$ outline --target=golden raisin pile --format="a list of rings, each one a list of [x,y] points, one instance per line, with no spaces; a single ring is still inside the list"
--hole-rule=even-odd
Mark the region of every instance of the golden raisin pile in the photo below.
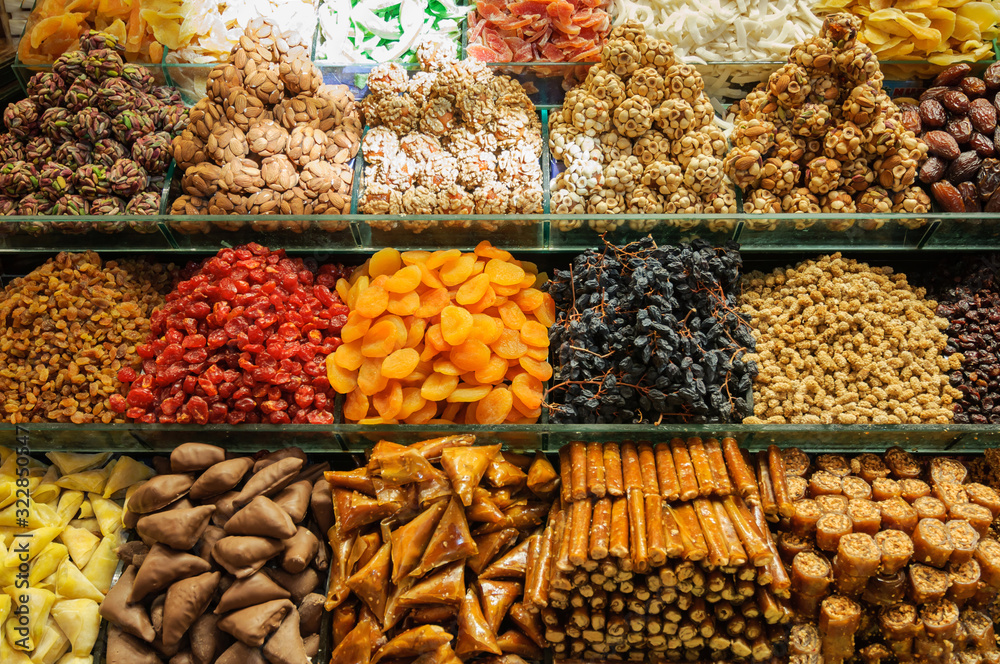
[[[514,260],[510,253],[482,241],[471,254],[456,250],[399,252],[390,248],[379,251],[348,280],[339,280],[337,290],[351,310],[341,334],[343,345],[327,358],[328,376],[333,389],[346,396],[344,419],[365,424],[451,422],[473,424],[534,423],[541,414],[543,384],[553,373],[548,361],[549,329],[555,319],[553,298],[537,288],[546,280],[532,263]]]

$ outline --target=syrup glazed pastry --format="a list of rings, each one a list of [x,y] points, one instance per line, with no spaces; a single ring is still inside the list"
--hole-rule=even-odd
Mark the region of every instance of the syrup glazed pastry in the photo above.
[[[552,499],[558,495],[559,474],[541,452],[532,457],[499,450],[501,445],[478,446],[473,435],[460,435],[424,441],[407,446],[381,440],[370,452],[366,466],[353,471],[330,471],[325,477],[333,489],[334,527],[329,530],[333,566],[325,608],[333,612],[333,662],[353,664],[418,657],[419,662],[451,664],[468,661],[510,664],[541,659],[547,643],[539,609],[544,606],[555,545]]]
[[[230,457],[221,447],[189,442],[174,449],[169,460],[158,459],[160,473],[129,493],[121,521],[139,537],[117,549],[126,570],[107,595],[100,614],[111,623],[108,639],[108,664],[133,664],[137,662],[268,662],[272,664],[308,664],[318,651],[324,600],[321,580],[330,565],[329,551],[322,535],[334,521],[330,485],[322,478],[329,464],[307,464],[305,453],[296,447],[254,457]]]
[[[787,470],[810,481],[806,496],[793,502],[795,513],[789,524],[779,521],[779,550],[792,571],[792,607],[800,620],[807,621],[793,629],[790,652],[803,659],[822,655],[823,662],[896,656],[901,660],[938,661],[943,652],[980,654],[985,639],[993,650],[993,621],[984,610],[1000,589],[1000,543],[987,530],[1000,509],[1000,496],[990,487],[968,481],[968,469],[958,460],[941,457],[922,460],[897,447],[880,456],[868,453],[849,459],[839,455],[821,455],[811,460],[795,448],[778,452]],[[871,616],[871,621],[860,621],[861,614]]]

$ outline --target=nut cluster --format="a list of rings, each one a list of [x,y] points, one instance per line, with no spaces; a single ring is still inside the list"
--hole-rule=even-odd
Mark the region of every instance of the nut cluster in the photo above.
[[[675,60],[671,43],[647,37],[642,25],[632,20],[612,30],[598,64],[592,67],[585,82],[567,93],[563,108],[550,116],[550,147],[554,156],[567,168],[552,180],[552,212],[558,214],[694,214],[707,213],[736,214],[735,190],[723,171],[723,158],[727,150],[726,140],[714,119],[714,112],[697,69]],[[622,222],[610,219],[589,220],[589,227],[601,232],[615,230]],[[647,231],[657,223],[649,220],[631,220],[628,225],[634,230]],[[579,219],[556,222],[563,231],[581,227]],[[729,222],[721,219],[711,230],[724,230]],[[696,226],[698,221],[679,221],[685,230]]]
[[[951,66],[936,77],[932,86],[921,94],[918,104],[901,104],[904,124],[910,129],[919,133],[927,145],[930,155],[919,171],[919,180],[929,187],[934,199],[947,212],[994,212],[1000,210],[1000,197],[992,196],[1000,184],[1000,162],[996,158],[996,149],[998,108],[994,97],[1000,90],[1000,64],[994,64],[987,68],[982,78],[971,76],[971,66],[963,63]]]
[[[27,85],[27,98],[8,105],[2,115],[8,132],[0,135],[0,216],[69,216],[91,215],[108,217],[96,223],[65,220],[31,221],[3,226],[0,231],[23,231],[36,236],[51,231],[70,233],[100,232],[115,233],[130,227],[139,232],[156,232],[157,224],[147,220],[126,221],[119,216],[158,215],[165,174],[170,162],[170,140],[187,123],[187,113],[174,89],[155,86],[151,74],[144,66],[123,62],[121,46],[113,35],[92,31],[81,39],[82,51],[71,51],[56,59],[51,70],[34,74]]]
[[[119,372],[138,370],[141,361],[135,350],[150,331],[150,316],[154,308],[162,304],[171,266],[156,266],[140,262],[109,262],[104,264],[95,252],[62,253],[22,278],[12,281],[0,295],[0,393],[3,403],[2,420],[15,423],[34,422],[112,423],[125,421],[109,407],[109,398],[120,390]]]
[[[173,142],[174,156],[184,173],[180,186],[184,193],[173,202],[172,213],[182,215],[249,215],[261,217],[249,223],[253,231],[291,230],[299,233],[311,225],[308,221],[269,221],[266,215],[340,215],[349,212],[353,172],[349,164],[358,151],[362,127],[360,112],[347,86],[323,84],[322,74],[309,58],[308,49],[296,33],[281,33],[265,19],[253,20],[231,52],[229,62],[219,64],[209,73],[205,97],[190,110],[190,127]],[[179,222],[177,230],[187,233],[208,232],[207,221]],[[348,223],[325,221],[315,225],[331,232],[345,229]],[[216,221],[214,225],[225,230],[239,230],[243,222]]]
[[[382,64],[373,69],[368,79],[369,95],[361,102],[369,129],[362,146],[365,163],[365,187],[358,204],[361,213],[375,215],[455,215],[442,225],[467,228],[471,222],[461,216],[472,214],[496,215],[497,219],[479,223],[487,230],[496,230],[504,214],[535,214],[542,211],[541,128],[534,106],[521,84],[507,76],[497,76],[481,61],[428,56],[418,50],[422,71],[410,78],[399,64]],[[400,222],[404,228],[419,233],[430,226],[431,222],[409,219]],[[387,231],[397,227],[394,220],[369,221],[370,226]]]
[[[767,274],[757,272],[746,275],[742,311],[751,317],[757,344],[757,366],[761,368],[754,384],[754,418],[745,418],[744,423],[813,423],[864,424],[947,423],[953,421],[952,402],[962,394],[949,384],[948,372],[962,368],[962,354],[946,355],[948,321],[935,314],[936,302],[925,299],[925,289],[911,287],[902,273],[845,259],[838,253]]]
[[[916,183],[917,172],[927,155],[927,146],[907,123],[881,86],[884,78],[872,49],[856,39],[861,23],[857,17],[842,13],[828,16],[819,35],[793,47],[786,63],[730,110],[734,114],[733,150],[726,156],[724,172],[744,191],[744,211],[749,214],[797,213],[866,214],[883,212],[922,213],[930,210],[930,199]],[[827,222],[831,230],[843,231],[854,225],[854,218]],[[773,230],[776,221],[749,219],[754,230]],[[885,222],[865,219],[858,226],[873,231]],[[900,222],[917,228],[927,220],[917,219]],[[801,229],[812,224],[807,219],[796,222]]]

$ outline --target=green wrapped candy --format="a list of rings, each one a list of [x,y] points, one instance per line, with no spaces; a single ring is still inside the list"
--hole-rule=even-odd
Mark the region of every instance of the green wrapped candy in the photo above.
[[[4,122],[8,131],[19,139],[25,140],[36,134],[39,128],[41,111],[35,103],[29,99],[24,99],[7,105],[3,115]]]
[[[0,165],[0,192],[12,198],[17,199],[37,191],[38,187],[38,175],[36,167],[28,161],[15,161]]]
[[[126,198],[130,198],[145,190],[148,183],[148,176],[144,168],[133,159],[118,159],[108,173],[108,179],[113,193]]]
[[[41,72],[32,76],[27,85],[27,98],[35,103],[38,108],[43,110],[55,106],[60,106],[67,88],[67,83],[57,74],[53,72]]]
[[[108,177],[108,169],[101,165],[92,163],[80,167],[76,172],[74,176],[74,184],[79,195],[87,199],[91,199],[107,195],[111,193],[110,183]]]

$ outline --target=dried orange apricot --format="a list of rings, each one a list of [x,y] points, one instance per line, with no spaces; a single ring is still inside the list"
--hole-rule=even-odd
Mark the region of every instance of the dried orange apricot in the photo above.
[[[404,321],[407,325],[407,337],[405,347],[410,348],[416,348],[423,340],[427,325],[427,321],[424,318],[412,317]]]
[[[429,269],[425,263],[418,264],[421,274],[421,283],[426,287],[435,289],[444,287],[444,285],[436,271]]]
[[[403,318],[397,315],[387,313],[380,317],[377,322],[387,321],[392,323],[396,331],[394,350],[404,347],[408,336],[408,328]]]
[[[345,279],[342,278],[337,280],[335,290],[342,301],[346,303],[348,301],[351,284]]]
[[[385,388],[372,397],[372,404],[383,420],[390,419],[395,419],[401,408],[403,403],[402,387],[398,381],[390,380]]]
[[[426,262],[428,269],[434,270],[443,266],[443,265],[460,257],[463,253],[458,249],[437,250],[431,254]]]
[[[420,358],[422,362],[426,361],[430,361],[434,359],[441,351],[440,351],[430,343],[428,341],[420,352]]]
[[[441,320],[440,327],[443,338],[449,345],[454,346],[462,343],[467,339],[472,329],[473,321],[473,316],[465,308],[449,305],[442,310],[440,320]]]
[[[433,371],[451,376],[460,376],[463,372],[463,370],[457,366],[449,359],[440,358],[434,361],[433,366]]]
[[[401,259],[400,254],[396,249],[390,248],[384,248],[375,253],[368,261],[368,272],[372,279],[382,275],[392,275],[401,268]]]
[[[414,314],[418,309],[420,305],[420,297],[414,290],[406,293],[390,293],[388,300],[387,309],[390,313],[402,316],[409,316]]]
[[[473,264],[473,268],[470,277],[474,277],[484,273],[485,269],[486,262],[482,260],[478,260]]]
[[[389,294],[381,284],[370,283],[367,289],[360,292],[355,303],[354,310],[369,318],[375,318],[382,314],[386,309],[388,304]]]
[[[513,397],[507,388],[499,386],[492,389],[490,393],[477,403],[475,410],[475,420],[481,424],[502,424],[513,408]]]
[[[428,402],[420,394],[420,389],[416,387],[402,387],[402,404],[400,409],[396,416],[399,419],[406,419],[419,410]]]
[[[498,340],[490,345],[491,350],[501,357],[507,360],[516,359],[524,355],[527,350],[527,346],[521,341],[519,332],[515,330],[505,329]]]
[[[403,264],[406,265],[414,265],[427,262],[432,252],[420,250],[413,250],[402,252],[400,256]]]
[[[487,385],[471,385],[467,383],[460,383],[447,398],[448,403],[468,403],[480,401],[492,390],[491,386]]]
[[[372,321],[355,310],[348,314],[347,322],[341,330],[341,339],[346,343],[361,339],[369,329]]]
[[[499,319],[480,313],[475,313],[473,316],[473,327],[469,334],[469,338],[478,340],[488,345],[496,341],[500,336],[504,328],[503,322]]]
[[[544,303],[544,293],[534,288],[527,288],[512,296],[512,300],[525,312],[532,312]]]
[[[397,270],[387,281],[384,288],[391,293],[407,293],[416,289],[421,284],[421,270],[419,266],[414,265],[410,265]]]
[[[543,394],[543,386],[541,381],[527,373],[522,373],[512,380],[511,386],[511,390],[525,406],[531,409],[537,408],[541,406]]]
[[[442,401],[448,398],[458,386],[459,380],[457,376],[453,376],[437,373],[432,373],[426,380],[421,387],[421,396],[426,399],[433,401]]]
[[[512,301],[509,301],[498,308],[501,319],[506,327],[515,330],[519,331],[526,322],[526,318],[520,307]]]
[[[343,414],[346,419],[356,421],[362,420],[367,417],[369,409],[369,398],[357,389],[348,393],[345,399]]]
[[[432,361],[421,358],[416,367],[412,372],[402,379],[405,385],[417,386],[423,383],[434,371]]]
[[[440,415],[440,420],[447,422],[456,422],[459,414],[464,405],[462,402],[456,402],[447,404]]]
[[[525,276],[525,270],[517,264],[494,258],[489,261],[485,268],[485,272],[493,284],[501,286],[513,286],[518,285]]]
[[[359,370],[358,379],[358,389],[367,396],[371,396],[383,389],[386,386],[388,379],[381,375],[381,370],[382,358],[366,358]]]
[[[519,358],[519,365],[532,376],[543,382],[549,380],[552,376],[553,370],[550,364],[546,361],[538,361],[526,356]]]
[[[497,298],[496,294],[492,286],[488,286],[483,295],[479,300],[466,306],[467,309],[472,313],[480,313],[495,305]]]
[[[348,297],[345,301],[350,310],[354,310],[357,304],[357,300],[361,293],[367,289],[369,284],[369,279],[365,276],[361,276],[352,284],[348,293]]]
[[[556,318],[555,303],[553,297],[545,292],[543,304],[532,312],[541,324],[547,327],[550,327],[555,324]]]
[[[465,371],[475,371],[486,366],[490,360],[491,354],[490,350],[487,345],[481,341],[473,339],[467,339],[459,345],[453,346],[450,352],[451,361],[458,367]]]
[[[472,274],[473,267],[476,261],[476,255],[471,253],[462,255],[449,261],[442,266],[439,273],[442,282],[447,286],[456,286],[467,280]]]
[[[357,371],[360,367],[364,359],[362,352],[362,340],[356,340],[349,343],[345,343],[338,347],[332,355],[334,363],[338,366],[349,371]]]
[[[451,346],[444,339],[442,331],[441,324],[433,324],[427,331],[425,335],[425,340],[428,345],[432,346],[439,351],[445,351],[449,350]]]
[[[524,356],[539,362],[547,361],[548,357],[548,348],[540,347],[533,347],[529,346]]]
[[[533,288],[535,286],[537,279],[537,275],[530,272],[526,272],[524,277],[516,286],[521,289]]]
[[[508,261],[512,259],[512,255],[505,250],[494,247],[488,240],[483,240],[478,244],[474,250],[475,255],[487,258],[493,258]]]
[[[380,320],[374,324],[364,336],[360,351],[362,356],[370,358],[384,358],[392,352],[396,344],[397,332],[395,324],[390,320]]]
[[[475,371],[476,380],[480,383],[487,384],[495,384],[504,380],[508,367],[508,361],[496,355],[491,355],[487,364],[482,368]]]
[[[521,339],[525,344],[536,347],[549,347],[549,337],[547,328],[539,322],[529,320],[524,323],[520,330]]]
[[[404,419],[407,424],[425,424],[434,419],[437,414],[438,406],[437,402],[425,400],[424,404],[420,408]]]
[[[326,364],[328,381],[333,389],[337,392],[343,394],[349,393],[355,389],[357,385],[357,371],[343,368],[335,363],[333,353],[327,356]]]
[[[420,296],[420,306],[417,310],[414,315],[421,318],[432,318],[440,313],[451,301],[447,289],[440,287],[424,293]]]
[[[519,285],[509,286],[504,286],[497,284],[493,284],[494,291],[500,296],[509,297],[516,295],[521,289]]]
[[[405,348],[393,352],[383,361],[381,369],[382,376],[392,379],[403,379],[410,375],[416,368],[419,362],[419,353],[413,349]]]
[[[477,302],[482,299],[490,285],[489,279],[484,273],[471,278],[463,284],[458,290],[455,297],[455,301],[461,305],[469,305]]]

